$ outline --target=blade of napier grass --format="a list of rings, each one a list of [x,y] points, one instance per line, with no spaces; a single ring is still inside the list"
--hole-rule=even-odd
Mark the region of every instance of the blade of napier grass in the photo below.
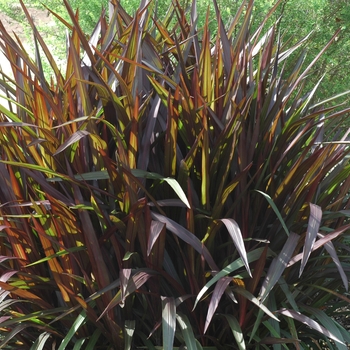
[[[238,225],[235,220],[231,219],[220,219],[220,221],[224,223],[235,245],[248,272],[250,277],[252,277],[252,276],[248,262],[247,255],[241,231]]]
[[[327,242],[324,246],[327,251],[330,255],[338,270],[341,277],[346,291],[348,292],[349,286],[349,281],[347,276],[340,261],[335,248],[332,242],[330,241],[331,242]],[[324,238],[325,236],[320,233],[317,233],[318,237]]]
[[[39,296],[26,290],[15,287],[8,284],[0,281],[0,288],[9,292],[16,295],[22,299],[30,301],[44,309],[51,309],[52,305],[39,297]]]
[[[189,350],[199,350],[203,349],[201,345],[196,341],[192,327],[190,322],[187,316],[181,313],[177,313],[176,318],[180,328],[182,332],[182,336],[183,336],[186,347]]]
[[[120,274],[121,292],[121,305],[123,305],[124,304],[126,291],[130,278],[131,274],[131,269],[121,269]]]
[[[211,298],[206,319],[203,333],[205,334],[208,328],[214,314],[220,301],[222,296],[232,279],[231,277],[222,277],[216,284],[212,295]]]
[[[81,42],[81,45],[84,49],[85,50],[88,57],[93,66],[95,66],[96,62],[96,60],[94,56],[88,41],[85,36],[85,35],[82,30],[72,9],[68,1],[67,0],[63,0],[64,4],[71,19],[73,23],[73,27],[74,29],[77,33]]]
[[[244,340],[244,336],[241,328],[236,318],[231,315],[227,314],[223,315],[226,319],[231,329],[233,335],[235,339],[238,346],[239,350],[246,350],[246,345]]]
[[[178,128],[179,110],[179,98],[180,100],[179,86],[177,86],[172,100],[169,93],[168,102],[168,112],[167,125],[165,134],[164,157],[164,174],[167,176],[174,177],[176,173],[176,165]]]
[[[347,226],[343,226],[331,233],[316,241],[312,248],[312,252],[323,246],[328,242],[329,242],[336,238],[340,235],[346,231],[350,229],[350,225],[345,225]],[[289,262],[287,266],[287,267],[291,266],[297,262],[302,259],[302,253],[300,253],[293,257]]]
[[[313,308],[308,306],[302,306],[305,310],[318,319],[321,324],[335,336],[341,340],[343,342],[345,341],[344,340],[340,330],[337,327],[336,322],[323,311],[317,308]],[[347,350],[349,349],[346,345],[338,344],[337,345],[337,349],[340,350]]]
[[[87,316],[85,310],[83,310],[78,316],[71,327],[67,334],[66,334],[59,347],[58,350],[65,350],[71,340],[80,327],[86,322]]]
[[[152,248],[154,244],[158,238],[161,232],[163,231],[165,224],[158,221],[152,221],[151,224],[150,232],[150,236],[148,242],[147,252],[147,256],[149,256],[151,252]]]
[[[125,291],[124,298],[125,298],[134,292],[142,286],[147,282],[147,280],[153,276],[153,272],[151,270],[145,269],[139,269],[139,271],[134,274],[131,278],[129,282]],[[105,314],[115,306],[122,302],[122,298],[120,290],[113,298],[99,317],[96,321],[96,322],[100,320]]]
[[[73,350],[81,350],[83,345],[86,340],[86,338],[81,338],[83,339],[78,339],[75,343],[74,345]]]
[[[135,331],[135,320],[126,320],[125,323],[125,344],[124,349],[127,350],[131,350],[132,341],[133,335]]]
[[[179,184],[176,180],[172,178],[162,177],[162,176],[158,174],[145,171],[138,169],[132,169],[131,172],[135,177],[138,177],[150,179],[155,179],[167,182],[169,186],[171,186],[174,191],[178,196],[186,205],[189,208],[191,208],[185,193]]]
[[[339,344],[345,345],[344,343],[328,330],[315,321],[308,317],[298,312],[293,310],[289,310],[285,308],[277,311],[276,312],[286,316],[294,319],[321,333],[322,334],[335,341],[341,343]]]
[[[110,283],[110,275],[103,256],[100,245],[99,241],[98,241],[94,227],[88,212],[85,210],[80,210],[78,211],[81,224],[82,230],[84,234],[85,241],[87,248],[87,252],[92,265],[92,272],[96,279],[97,285],[101,288],[108,286]],[[84,204],[84,199],[79,187],[74,184],[72,185],[76,204]],[[111,293],[107,293],[101,297],[107,305],[107,300],[111,299]],[[67,161],[66,165],[69,175],[73,176],[72,171]]]
[[[244,264],[241,258],[239,258],[233,262],[228,265],[214,276],[201,290],[197,296],[195,302],[194,306],[193,310],[194,309],[201,298],[212,285],[217,282],[221,278],[226,276],[232,272],[244,266]],[[259,259],[261,255],[262,255],[265,248],[259,248],[255,250],[248,253],[247,256],[249,262],[252,262]],[[214,271],[218,271],[216,270],[214,269]]]
[[[86,346],[85,350],[92,350],[96,349],[96,344],[101,334],[101,330],[100,329],[96,329],[92,335],[89,339],[89,341],[87,345]]]
[[[281,223],[282,227],[283,227],[285,232],[286,232],[287,236],[289,236],[289,231],[278,209],[270,196],[263,192],[258,190],[255,191],[263,195],[266,199],[274,211],[276,215]]]
[[[47,332],[44,332],[39,336],[30,349],[31,350],[40,350],[44,349],[45,344],[48,339],[50,338],[51,334]]]
[[[68,138],[64,143],[59,146],[59,147],[53,155],[54,156],[55,156],[66,149],[67,148],[74,143],[79,141],[82,138],[90,134],[88,131],[80,130],[78,130],[70,136]]]
[[[70,56],[72,60],[72,66],[78,94],[79,94],[79,99],[78,116],[80,117],[84,115],[88,115],[91,113],[92,109],[91,101],[88,92],[88,86],[84,82],[84,74],[82,69],[79,55],[77,50],[79,49],[74,44],[73,38],[69,38],[69,50]],[[86,47],[83,48],[86,50]]]
[[[299,279],[301,275],[311,254],[311,250],[315,242],[320,225],[322,217],[322,211],[320,207],[314,204],[310,203],[310,215],[308,223],[307,231],[303,248],[303,255],[300,268],[299,275]]]
[[[198,253],[202,255],[207,262],[209,266],[213,271],[217,271],[218,268],[213,259],[209,251],[197,237],[192,233],[174,221],[162,215],[151,212],[151,215],[153,219],[165,224],[167,229],[173,233],[181,239],[192,246]]]
[[[299,236],[295,233],[291,232],[287,240],[278,256],[273,260],[270,266],[267,274],[261,288],[259,295],[259,299],[263,302],[267,297],[269,293],[278,281],[286,267],[287,267],[292,255],[295,250],[299,240]]]
[[[25,329],[29,327],[33,327],[32,326],[31,324],[24,323],[26,324],[21,324],[16,327],[4,337],[1,337],[1,340],[0,349],[2,348],[6,348],[7,343],[11,341],[17,334],[22,332]]]
[[[237,286],[233,288],[233,291],[241,295],[253,303],[260,308],[260,310],[267,314],[269,316],[273,319],[277,321],[279,321],[277,317],[258,299],[253,295],[245,289]]]
[[[161,297],[162,303],[162,321],[163,343],[163,350],[172,350],[173,348],[175,334],[176,326],[176,310],[175,299],[172,297]]]

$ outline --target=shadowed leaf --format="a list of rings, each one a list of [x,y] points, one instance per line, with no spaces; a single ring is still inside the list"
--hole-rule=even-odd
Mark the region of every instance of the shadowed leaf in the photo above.
[[[320,225],[322,217],[322,211],[320,207],[311,203],[310,204],[310,215],[305,239],[305,243],[303,247],[303,256],[301,262],[300,270],[299,273],[299,277],[300,277],[304,269],[310,255],[314,242],[315,242]]]

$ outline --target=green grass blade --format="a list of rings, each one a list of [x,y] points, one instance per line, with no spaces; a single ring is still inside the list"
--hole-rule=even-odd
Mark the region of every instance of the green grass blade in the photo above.
[[[83,339],[78,339],[75,343],[73,349],[74,350],[79,350],[83,348],[83,345],[86,340],[86,338],[81,338]]]
[[[59,347],[58,350],[65,350],[74,336],[78,329],[86,322],[87,316],[85,310],[83,310],[78,316],[72,325],[67,334],[66,334]]]
[[[41,334],[40,335],[36,341],[35,341],[30,350],[43,350],[45,346],[46,341],[50,338],[51,334],[49,332],[45,332]]]
[[[234,316],[227,314],[222,315],[224,316],[229,324],[230,328],[238,346],[239,350],[246,350],[246,346],[244,338],[244,334],[237,320]]]
[[[135,330],[135,320],[126,320],[125,323],[125,342],[124,349],[127,350],[131,350],[132,346],[132,341]]]
[[[195,235],[174,221],[162,215],[152,212],[151,214],[152,218],[160,222],[166,224],[167,229],[176,235],[184,241],[189,244],[200,254],[204,257],[210,267],[213,271],[217,271],[218,269],[209,251]]]
[[[244,264],[241,258],[239,258],[233,262],[228,265],[214,276],[201,290],[197,296],[195,301],[194,308],[195,308],[197,304],[202,297],[209,289],[209,288],[221,278],[222,278],[242,267],[244,266]],[[252,262],[259,259],[264,250],[264,248],[259,248],[255,250],[248,253],[247,256],[249,262]]]
[[[176,325],[176,310],[175,299],[172,297],[161,297],[162,301],[162,322],[163,344],[163,350],[172,350],[173,348],[175,335]]]
[[[282,227],[283,227],[285,232],[286,232],[287,236],[289,236],[289,231],[280,213],[280,212],[270,196],[263,192],[258,190],[255,191],[263,195],[270,205],[274,211],[276,215],[281,223]]]
[[[177,313],[176,318],[180,328],[181,329],[183,338],[184,338],[185,344],[188,350],[202,350],[202,348],[196,341],[193,331],[192,326],[187,316],[181,313]]]
[[[341,340],[342,343],[338,343],[337,345],[337,349],[340,350],[347,350],[348,346],[341,344],[345,342],[341,333],[337,326],[336,321],[334,320],[330,317],[323,311],[317,308],[313,308],[309,306],[303,306],[303,310],[304,309],[313,316],[317,318],[322,325],[336,337]]]
[[[289,310],[284,308],[282,309],[275,312],[277,312],[288,317],[290,317],[300,322],[317,331],[322,334],[339,343],[345,346],[345,343],[329,331],[329,330],[322,326],[318,323],[310,318],[300,313],[293,310]]]

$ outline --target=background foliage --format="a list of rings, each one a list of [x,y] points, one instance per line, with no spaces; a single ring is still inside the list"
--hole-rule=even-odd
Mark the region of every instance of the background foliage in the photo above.
[[[57,17],[67,28],[67,66],[61,71],[24,5],[23,10],[35,34],[35,60],[30,57],[20,43],[0,27],[1,48],[11,63],[13,77],[1,73],[0,84],[10,103],[0,107],[0,225],[1,348],[128,349],[138,347],[171,349],[185,345],[190,349],[270,349],[320,347],[323,341],[331,349],[347,349],[349,334],[337,317],[349,306],[349,163],[348,130],[343,127],[350,110],[334,96],[320,103],[317,92],[321,79],[314,83],[309,79],[320,55],[339,39],[339,31],[331,34],[309,64],[305,59],[304,41],[293,42],[280,35],[276,21],[282,1],[259,24],[252,1],[244,2],[226,31],[218,11],[197,24],[195,7],[185,8],[175,1],[162,18],[155,16],[155,3],[143,4],[131,16],[116,2],[108,19],[103,13],[90,36],[85,35],[74,9],[64,0],[67,15]],[[45,55],[53,73],[50,79],[45,78],[42,63]]]
[[[328,0],[311,0],[306,2],[302,0],[283,0],[270,20],[270,25],[282,15],[279,26],[278,26],[285,38],[295,42],[313,31],[307,45],[308,55],[305,61],[309,63],[322,46],[327,42],[329,38],[338,28],[342,29],[337,38],[336,44],[326,52],[310,73],[308,81],[311,87],[319,80],[322,74],[327,73],[317,92],[317,98],[322,99],[328,96],[342,93],[350,89],[347,77],[349,66],[348,54],[350,46],[348,39],[349,34],[350,12],[347,0],[332,1]],[[102,7],[108,8],[108,0],[91,0],[88,7],[85,1],[79,0],[69,0],[73,9],[80,9],[79,22],[85,33],[91,33],[97,20]],[[64,27],[60,21],[56,21],[57,28],[48,35],[47,42],[52,48],[57,59],[63,59],[65,55],[65,34]],[[208,0],[198,2],[198,10],[200,26],[204,25],[207,8],[210,8],[210,21],[209,26],[212,35],[215,34],[216,28],[213,3]],[[221,11],[221,15],[224,23],[229,24],[240,5],[240,1],[236,0],[230,2],[219,0],[218,5]],[[253,25],[257,26],[275,2],[270,0],[255,0]],[[11,2],[4,0],[0,0],[0,11],[4,12],[16,19],[21,18],[26,22],[22,12],[18,8],[16,2]],[[67,20],[68,18],[63,2],[58,0],[50,0],[43,4]],[[133,14],[139,6],[139,0],[122,0],[121,4],[129,14]],[[170,1],[159,1],[157,7],[157,15],[162,18],[169,7]],[[23,2],[28,6],[43,8],[42,2],[35,0],[28,0]],[[178,2],[185,8],[191,7],[191,2],[182,1]],[[344,102],[348,103],[348,93],[342,97]],[[45,64],[45,69],[48,75],[49,65]],[[30,38],[30,31],[26,30]]]

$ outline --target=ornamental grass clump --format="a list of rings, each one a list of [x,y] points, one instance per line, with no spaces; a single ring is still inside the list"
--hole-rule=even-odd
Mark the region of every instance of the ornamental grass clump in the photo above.
[[[187,11],[175,0],[163,18],[154,20],[155,3],[143,1],[133,17],[126,13],[117,1],[111,1],[108,20],[104,10],[93,32],[88,38],[79,25],[79,14],[64,0],[71,22],[60,19],[67,27],[67,62],[65,70],[60,70],[22,2],[23,9],[32,27],[36,54],[34,59],[28,56],[19,40],[0,25],[0,46],[11,64],[13,74],[0,73],[0,84],[9,105],[0,105],[0,274],[1,348],[46,349],[173,349],[185,346],[189,349],[261,349],[304,348],[326,342],[330,349],[347,349],[350,335],[335,318],[339,309],[348,306],[349,247],[349,170],[346,118],[350,109],[335,105],[336,97],[317,102],[312,98],[320,82],[310,91],[303,91],[310,69],[335,38],[337,33],[308,67],[303,66],[307,37],[292,47],[283,42],[283,34],[264,26],[281,2],[274,6],[255,32],[251,31],[253,1],[243,2],[232,23],[225,27],[215,1],[217,33],[213,38],[208,30],[209,14],[203,28],[197,26],[196,1]],[[51,65],[52,78],[47,82],[42,67],[44,55]]]

